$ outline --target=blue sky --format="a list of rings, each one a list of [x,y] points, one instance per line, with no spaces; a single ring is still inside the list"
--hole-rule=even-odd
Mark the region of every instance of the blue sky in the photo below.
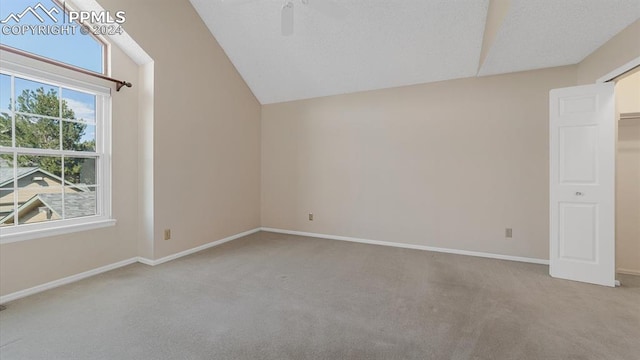
[[[11,96],[11,92],[10,77],[6,75],[0,75],[0,110],[5,110],[9,108],[9,103]]]
[[[102,72],[102,46],[91,35],[81,35],[78,29],[75,35],[32,35],[28,34],[22,35],[8,35],[0,34],[0,43],[44,56],[80,67],[97,72]],[[29,6],[33,7],[39,2],[47,9],[57,6],[50,0],[35,1],[19,0],[0,0],[0,20],[5,20],[11,14],[20,14]],[[33,14],[27,14],[17,23],[11,20],[1,26],[30,25],[70,25],[62,14],[61,8],[57,17],[57,24],[43,13],[39,14],[46,20],[42,24]]]
[[[102,72],[103,61],[102,50],[102,45],[89,35],[83,35],[76,29],[76,34],[54,35],[34,35],[30,34],[20,35],[8,35],[0,34],[0,43],[9,46],[50,58],[83,68],[97,72]],[[91,122],[95,120],[95,96],[93,95],[63,88],[60,95],[74,112],[77,119],[83,119]],[[47,9],[58,6],[50,0],[35,1],[17,0],[0,0],[0,20],[5,20],[11,14],[20,14],[28,7],[35,7],[39,2]],[[45,22],[41,23],[34,15],[28,14],[21,18],[19,23],[11,20],[1,26],[42,25],[68,26],[73,24],[65,23],[66,19],[62,14],[62,8],[57,15],[57,23],[43,13],[39,13]],[[10,78],[3,74],[0,78],[0,109],[8,109],[11,96]],[[16,78],[16,95],[20,94],[24,89],[35,89],[43,86],[47,92],[49,86]],[[95,126],[87,125],[82,141],[95,139]]]

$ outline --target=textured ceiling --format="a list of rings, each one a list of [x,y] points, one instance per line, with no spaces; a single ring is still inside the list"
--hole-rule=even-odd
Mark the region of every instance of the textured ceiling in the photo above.
[[[514,0],[496,33],[482,67],[479,61],[490,0],[294,0],[294,35],[282,37],[280,13],[284,0],[191,0],[191,2],[260,102],[265,104],[474,76],[494,74],[577,63],[625,27],[640,17],[640,0]],[[342,8],[341,16],[316,10],[320,2],[333,2]]]
[[[346,9],[343,17],[333,17],[295,0],[294,11],[294,35],[286,37],[280,34],[280,10],[284,1],[262,0],[252,1],[190,0],[196,9],[258,99],[263,104],[457,78],[475,76],[477,69],[488,4],[488,0],[442,1],[347,0],[338,2]]]
[[[511,0],[511,5],[478,75],[488,75],[572,64],[578,63],[620,31],[640,17],[640,0]]]

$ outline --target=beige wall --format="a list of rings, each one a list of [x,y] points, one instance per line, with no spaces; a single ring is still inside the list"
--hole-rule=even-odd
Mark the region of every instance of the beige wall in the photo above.
[[[640,57],[640,20],[637,20],[591,54],[584,59],[578,66],[577,75],[577,85],[594,83],[598,79],[603,76],[634,59]]]
[[[138,255],[147,259],[153,259],[155,238],[154,235],[154,177],[154,151],[153,132],[154,124],[154,79],[155,75],[154,62],[152,61],[140,67],[138,79],[138,97],[139,101],[138,124],[138,174],[137,178],[138,188],[138,249]]]
[[[640,113],[640,68],[632,73],[625,76],[618,81],[617,81],[615,89],[616,93],[616,110],[618,114],[633,113]]]
[[[640,274],[640,118],[620,120],[618,130],[618,148],[616,162],[616,266],[619,271],[630,273]],[[640,113],[640,70],[634,74],[624,78],[616,83],[616,97],[617,109],[619,113]]]
[[[259,227],[260,157],[260,105],[188,1],[152,0],[101,0],[101,4],[105,9],[126,11],[126,30],[154,60],[154,100],[153,137],[154,199],[153,258],[159,258],[234,234]],[[165,242],[162,238],[164,228],[172,228],[172,240]]]
[[[370,239],[547,259],[548,254],[548,90],[573,85],[575,81],[575,67],[564,67],[513,74],[451,81],[263,106],[262,143],[262,226]],[[513,228],[514,239],[505,239],[504,233],[507,227]],[[307,221],[308,211],[315,214],[315,221]]]
[[[113,53],[113,77],[134,81],[134,88],[114,93],[113,104],[113,212],[118,222],[115,227],[49,238],[12,243],[0,246],[0,294],[3,295],[140,255],[156,259],[260,226],[260,105],[188,1],[158,0],[98,0],[106,10],[126,10],[125,30],[155,60],[151,66],[139,67],[116,48]],[[153,96],[152,120],[144,117],[145,111],[138,112],[138,102],[149,103],[149,91]],[[155,74],[151,83],[144,84],[145,91],[139,94],[142,78],[149,73]],[[169,242],[161,239],[163,228],[171,228],[173,238]],[[143,189],[152,189],[152,199],[141,194]],[[143,227],[148,219],[153,229]],[[144,204],[151,204],[154,209],[144,209]],[[151,168],[153,175],[143,173]],[[153,129],[145,128],[152,123]]]
[[[640,21],[636,21],[575,66],[476,79],[468,79],[264,106],[262,136],[262,226],[285,229],[540,258],[548,259],[548,89],[592,83],[602,76],[640,56]],[[514,227],[514,240],[508,240],[503,236],[505,227]],[[315,221],[307,221],[308,212],[315,212]]]
[[[137,160],[136,155],[137,119],[138,103],[135,93],[126,89],[120,92],[114,92],[112,99],[113,122],[112,126],[113,136],[112,162],[113,166],[113,214],[118,221],[116,226],[102,229],[0,245],[0,295],[4,295],[68,276],[110,264],[136,256],[137,210],[136,193]],[[125,79],[136,79],[138,74],[138,66],[118,49],[112,48],[113,77]]]

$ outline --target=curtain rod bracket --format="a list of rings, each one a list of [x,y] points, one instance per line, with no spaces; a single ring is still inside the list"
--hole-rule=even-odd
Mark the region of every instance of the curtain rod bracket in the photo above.
[[[118,91],[119,92],[121,88],[125,86],[131,88],[132,86],[133,85],[129,82],[123,81],[119,81],[121,82],[117,82],[116,87],[116,91]]]

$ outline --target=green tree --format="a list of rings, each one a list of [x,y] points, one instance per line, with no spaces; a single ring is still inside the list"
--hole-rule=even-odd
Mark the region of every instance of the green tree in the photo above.
[[[11,146],[12,140],[11,134],[12,129],[11,122],[11,117],[6,113],[0,113],[0,146],[7,146],[7,147]]]
[[[17,114],[15,131],[16,145],[20,147],[50,149],[60,149],[60,126],[62,130],[62,150],[91,151],[95,149],[95,141],[81,141],[88,125],[82,123],[63,121],[60,125],[60,120],[21,114]],[[64,99],[60,99],[56,90],[51,88],[47,91],[42,87],[34,90],[26,89],[16,99],[16,112],[25,113],[74,120],[76,119],[75,114]],[[38,167],[60,177],[62,170],[61,158],[42,156],[20,155],[18,159],[18,166],[31,166]],[[81,183],[82,159],[76,158],[66,158],[65,163],[65,180],[75,183]]]

